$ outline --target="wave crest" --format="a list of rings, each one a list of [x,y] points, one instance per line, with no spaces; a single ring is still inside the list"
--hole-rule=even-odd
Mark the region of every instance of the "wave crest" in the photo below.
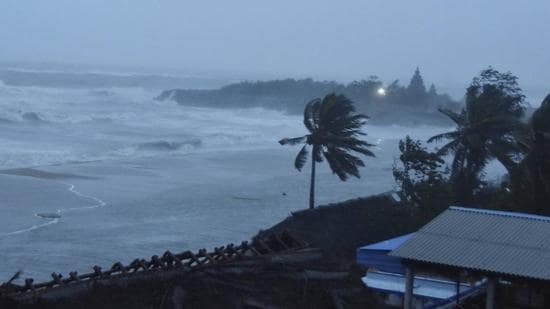
[[[23,120],[34,123],[42,123],[46,122],[41,115],[35,112],[26,112],[21,115],[21,116]]]
[[[202,145],[202,141],[196,137],[195,139],[191,139],[186,141],[180,142],[172,142],[164,140],[149,142],[141,143],[137,145],[137,150],[156,151],[173,151],[178,150],[184,146],[198,147]]]

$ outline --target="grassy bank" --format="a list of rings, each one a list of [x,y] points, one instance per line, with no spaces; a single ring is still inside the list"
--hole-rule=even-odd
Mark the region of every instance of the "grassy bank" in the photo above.
[[[407,208],[396,202],[389,195],[383,194],[375,196],[355,199],[319,207],[313,210],[305,210],[294,213],[286,219],[267,230],[259,232],[258,236],[276,232],[288,231],[293,235],[309,243],[312,247],[319,248],[323,251],[327,258],[335,259],[348,265],[354,261],[356,248],[360,246],[412,232],[427,222],[432,216],[422,215],[414,209]]]

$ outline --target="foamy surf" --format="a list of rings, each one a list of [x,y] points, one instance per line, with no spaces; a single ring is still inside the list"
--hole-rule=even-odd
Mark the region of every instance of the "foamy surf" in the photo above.
[[[25,233],[29,232],[46,227],[50,225],[57,224],[59,221],[58,217],[54,219],[45,223],[31,226],[31,227],[19,230],[18,230],[0,235],[3,237],[7,236],[11,236]]]
[[[57,209],[55,213],[46,213],[48,212],[35,213],[34,216],[45,219],[52,219],[47,222],[40,224],[35,224],[30,227],[10,232],[0,235],[2,237],[17,235],[48,227],[48,226],[53,225],[59,223],[62,216],[61,214],[70,212],[74,211],[78,211],[94,209],[106,206],[108,204],[101,199],[94,196],[84,194],[79,191],[75,189],[75,185],[70,183],[60,182],[58,180],[58,183],[68,186],[68,191],[77,196],[86,199],[91,200],[95,202],[94,204],[89,206],[75,207]]]
[[[56,210],[58,211],[56,212],[60,214],[62,213],[66,213],[71,211],[86,210],[98,208],[103,207],[107,205],[107,203],[101,199],[93,196],[84,194],[80,192],[75,189],[75,185],[68,183],[62,183],[69,186],[68,191],[69,191],[75,195],[85,199],[88,199],[93,201],[97,203],[89,206],[77,207],[65,208]]]

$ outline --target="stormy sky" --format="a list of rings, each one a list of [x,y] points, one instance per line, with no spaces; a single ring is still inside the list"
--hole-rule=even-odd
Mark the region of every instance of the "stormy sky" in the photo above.
[[[132,0],[3,0],[0,4],[0,61],[62,62],[219,72],[275,77],[310,77],[345,81],[375,74],[383,79],[400,78],[406,83],[416,65],[421,68],[426,79],[444,85],[462,85],[469,82],[475,74],[488,65],[517,74],[525,88],[543,92],[550,81],[550,0],[442,0],[396,1],[380,0],[326,1],[320,0],[234,1]]]

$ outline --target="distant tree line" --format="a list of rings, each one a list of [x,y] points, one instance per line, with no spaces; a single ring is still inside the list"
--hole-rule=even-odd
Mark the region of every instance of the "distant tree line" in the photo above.
[[[443,108],[455,111],[460,109],[460,104],[446,94],[439,94],[433,84],[427,90],[419,69],[416,69],[408,85],[404,86],[397,80],[386,86],[377,77],[372,76],[367,79],[352,82],[348,84],[343,84],[332,81],[315,81],[311,79],[290,79],[266,81],[247,81],[228,85],[216,90],[187,90],[177,89],[164,91],[158,98],[159,100],[172,99],[181,104],[215,107],[243,108],[260,107],[285,111],[294,114],[300,114],[312,97],[322,97],[329,93],[338,93],[344,95],[354,102],[358,111],[369,115],[374,123],[395,123],[408,124],[422,123],[449,124],[449,119],[437,112],[438,108]],[[384,93],[380,93],[378,89],[384,89]]]

